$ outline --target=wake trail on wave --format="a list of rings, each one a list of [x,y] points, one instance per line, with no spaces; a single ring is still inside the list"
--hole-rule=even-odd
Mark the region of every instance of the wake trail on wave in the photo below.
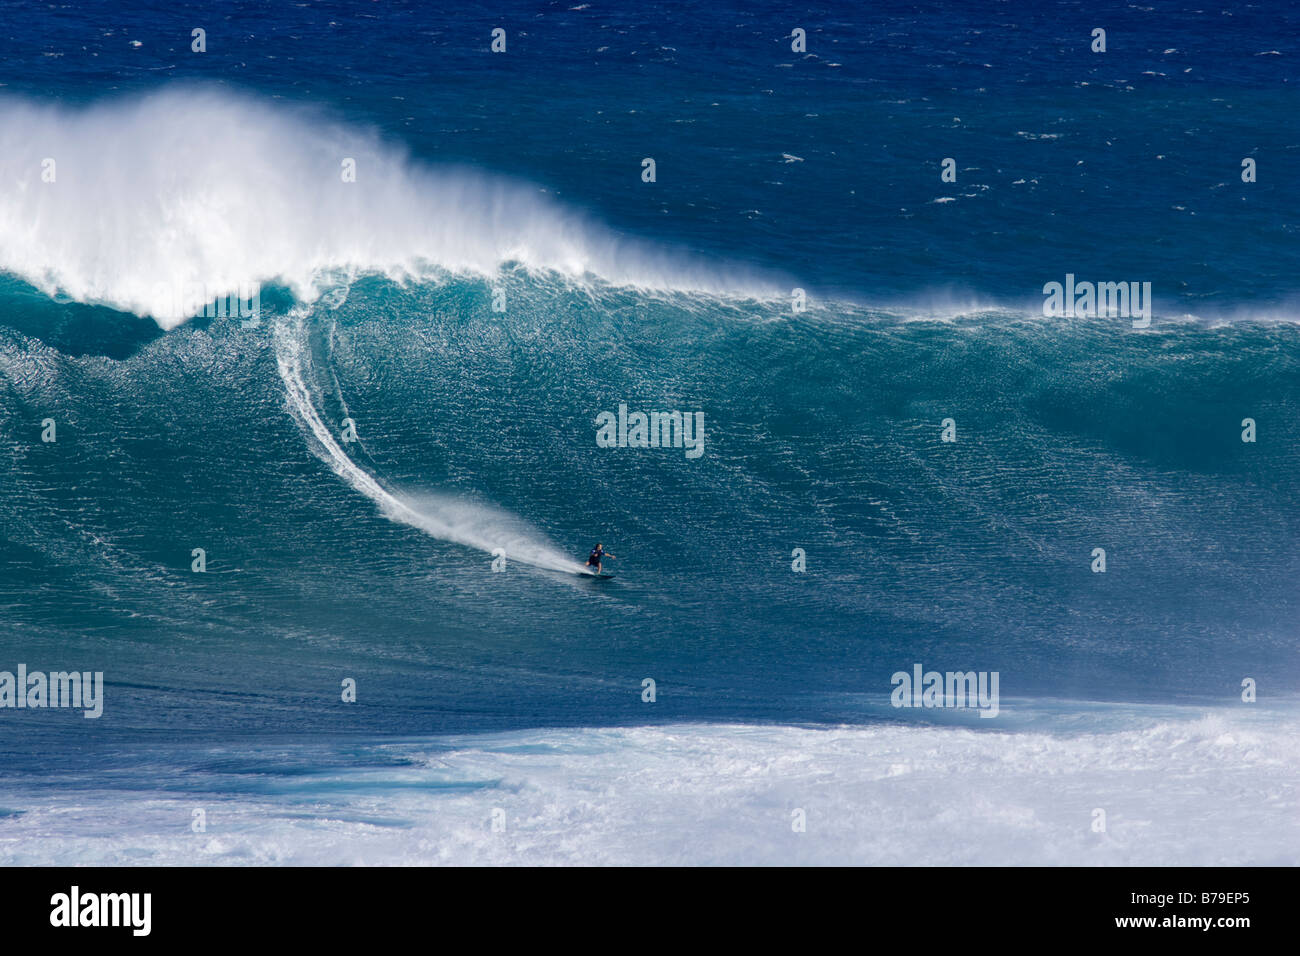
[[[274,339],[278,371],[284,383],[289,411],[308,436],[312,451],[349,485],[373,501],[387,519],[413,527],[432,537],[494,554],[502,551],[507,559],[547,570],[588,576],[587,568],[568,556],[520,517],[494,506],[434,492],[409,493],[390,490],[351,458],[322,419],[314,401],[311,383],[314,379],[306,331],[309,308],[299,307],[275,326]]]

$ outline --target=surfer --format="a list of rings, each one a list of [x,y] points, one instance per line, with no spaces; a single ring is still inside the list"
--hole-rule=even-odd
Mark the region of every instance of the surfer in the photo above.
[[[602,573],[602,561],[604,558],[615,559],[615,556],[605,551],[602,543],[598,543],[591,551],[587,560],[587,566],[595,568],[595,573],[598,574]]]

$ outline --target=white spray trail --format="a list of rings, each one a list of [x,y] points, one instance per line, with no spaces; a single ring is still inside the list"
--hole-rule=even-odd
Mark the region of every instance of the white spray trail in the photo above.
[[[409,525],[435,538],[471,547],[491,554],[500,548],[508,559],[540,568],[574,574],[588,574],[585,567],[558,549],[518,517],[500,509],[444,495],[425,493],[414,495],[391,492],[349,457],[320,417],[313,402],[304,366],[309,362],[304,331],[306,309],[299,308],[275,328],[275,345],[278,370],[286,388],[289,407],[296,420],[311,435],[313,451],[343,480],[376,503],[381,513],[391,520]]]

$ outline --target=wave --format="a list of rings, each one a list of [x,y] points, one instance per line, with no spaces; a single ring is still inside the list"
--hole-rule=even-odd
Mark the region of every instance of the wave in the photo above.
[[[301,307],[287,320],[276,325],[275,335],[277,367],[285,386],[287,404],[296,421],[310,437],[311,448],[342,480],[377,504],[381,513],[391,520],[410,525],[435,538],[456,543],[536,567],[574,574],[589,574],[585,567],[566,555],[522,519],[494,506],[433,492],[415,493],[392,491],[350,457],[321,418],[313,397],[312,366],[306,328],[307,309]]]
[[[680,249],[621,234],[583,212],[548,198],[539,186],[466,166],[425,164],[369,127],[343,122],[320,109],[207,85],[179,84],[149,93],[103,100],[77,107],[0,96],[0,177],[13,186],[0,193],[0,268],[48,295],[153,318],[165,330],[180,325],[214,301],[280,285],[305,303],[361,275],[443,280],[450,275],[495,276],[511,266],[583,283],[766,300],[789,295],[791,281],[751,267],[692,256]],[[995,315],[1041,318],[1041,296],[994,296],[937,282],[934,287],[869,303],[892,319],[938,321]],[[1300,322],[1300,304],[1294,298],[1270,304],[1224,305],[1157,302],[1159,323]],[[819,305],[840,313],[868,305],[856,290],[840,289]],[[355,169],[355,181],[344,182],[344,163]]]
[[[44,292],[154,318],[164,329],[177,326],[206,304],[268,283],[285,284],[301,301],[311,301],[340,275],[374,273],[399,278],[447,273],[492,274],[508,263],[578,279],[650,289],[767,296],[774,288],[745,268],[695,261],[674,250],[627,238],[541,195],[539,188],[468,168],[426,166],[370,129],[347,125],[315,111],[216,88],[186,86],[74,108],[0,97],[0,178],[13,187],[0,192],[0,269],[21,277]],[[345,165],[355,169],[355,181],[344,182]]]
[[[257,330],[233,321],[197,322],[152,338],[120,361],[64,353],[9,327],[0,328],[0,434],[10,487],[0,599],[14,648],[28,648],[35,632],[85,648],[134,646],[155,685],[183,690],[200,671],[216,686],[226,680],[224,648],[177,674],[152,661],[152,635],[229,634],[256,647],[266,634],[364,635],[368,654],[406,659],[409,634],[430,635],[472,706],[447,710],[440,728],[480,727],[464,714],[503,711],[479,670],[482,634],[520,632],[512,665],[549,676],[556,644],[576,632],[613,636],[584,643],[551,686],[582,700],[577,721],[618,722],[624,703],[601,698],[611,655],[653,633],[670,666],[710,678],[678,691],[682,717],[792,719],[859,711],[853,702],[810,700],[807,693],[889,685],[889,674],[912,663],[1002,672],[1009,692],[1160,701],[1192,694],[1218,700],[1248,676],[1292,692],[1299,685],[1295,657],[1297,348],[1290,328],[1181,326],[1165,335],[1124,335],[1100,322],[1012,322],[996,315],[948,324],[761,314],[750,303],[707,297],[516,281],[508,313],[488,310],[478,277],[439,284],[360,280],[342,297],[272,312]],[[626,402],[631,409],[703,411],[708,439],[701,459],[662,449],[604,449],[595,444],[595,416]],[[621,557],[617,587],[587,588],[574,559],[600,539]],[[495,576],[485,555],[501,547],[510,561],[558,570]],[[192,548],[206,547],[210,570],[247,569],[243,574],[190,574]],[[141,723],[168,720],[164,697],[142,703]],[[335,718],[301,710],[283,718],[286,729]],[[817,650],[791,663],[791,635],[805,636]],[[40,443],[40,422],[57,418],[60,443]],[[340,421],[355,418],[361,442],[341,442]],[[1245,418],[1258,422],[1258,443],[1242,442]],[[807,574],[791,573],[795,548],[807,553]],[[1105,549],[1109,571],[1092,572],[1093,549]],[[345,577],[365,599],[334,595]],[[956,421],[956,444],[940,437],[947,417]],[[224,712],[213,706],[204,719],[224,728]]]

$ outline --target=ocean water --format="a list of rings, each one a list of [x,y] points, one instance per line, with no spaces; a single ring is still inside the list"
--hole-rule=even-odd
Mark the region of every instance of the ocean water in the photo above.
[[[552,863],[1191,864],[1300,862],[1297,583],[1300,579],[1300,361],[1295,8],[976,4],[919,14],[911,5],[473,4],[436,12],[423,3],[6,5],[0,42],[0,670],[104,672],[103,711],[0,708],[0,861],[7,863]],[[893,674],[923,669],[998,674],[1000,712],[892,707]],[[1066,278],[1151,283],[1151,325],[1113,316],[1044,316],[1043,285]],[[599,447],[598,416],[621,409],[702,413],[702,450]],[[213,300],[257,291],[257,321],[201,314]],[[592,581],[581,565],[596,540],[616,555],[611,581]]]

